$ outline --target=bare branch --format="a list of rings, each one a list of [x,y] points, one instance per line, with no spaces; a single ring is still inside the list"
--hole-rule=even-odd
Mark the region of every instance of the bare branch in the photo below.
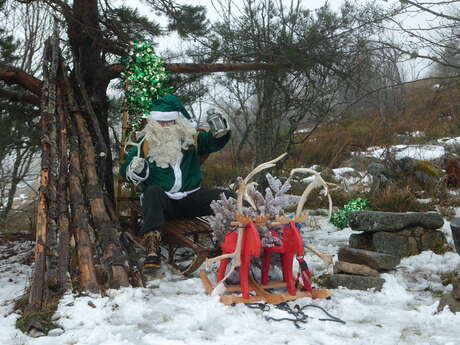
[[[5,82],[8,84],[14,84],[19,85],[30,91],[39,97],[41,93],[42,81],[23,71],[15,67],[9,66],[0,66],[0,80]]]
[[[33,95],[25,95],[18,92],[10,91],[11,90],[0,89],[0,98],[4,98],[15,102],[26,103],[38,106],[40,105],[40,100],[37,96]]]
[[[245,71],[268,70],[272,71],[281,69],[284,66],[280,65],[261,63],[243,63],[239,64],[225,63],[205,64],[185,63],[166,63],[165,66],[167,70],[174,74],[179,73],[203,73],[226,72],[240,72]],[[107,67],[106,76],[109,80],[118,78],[123,68],[123,64],[114,64]]]

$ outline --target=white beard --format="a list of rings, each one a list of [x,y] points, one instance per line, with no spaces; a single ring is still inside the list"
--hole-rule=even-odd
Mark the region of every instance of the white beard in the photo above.
[[[145,134],[145,139],[149,147],[149,153],[148,158],[149,162],[155,162],[158,167],[165,168],[175,165],[177,161],[179,161],[183,158],[182,150],[194,145],[196,130],[187,119],[179,117],[174,125],[163,127],[155,120],[150,116],[143,131]]]

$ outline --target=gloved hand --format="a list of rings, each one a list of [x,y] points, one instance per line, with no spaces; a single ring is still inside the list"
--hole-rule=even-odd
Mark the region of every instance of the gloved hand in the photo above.
[[[145,160],[142,158],[138,157],[134,157],[131,162],[130,164],[131,168],[136,174],[140,174],[143,170],[145,165]]]

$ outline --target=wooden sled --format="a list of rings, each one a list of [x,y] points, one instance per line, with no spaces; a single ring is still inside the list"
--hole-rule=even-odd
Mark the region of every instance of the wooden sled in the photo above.
[[[220,298],[221,302],[226,305],[231,305],[239,303],[246,303],[265,302],[271,304],[278,304],[297,299],[307,297],[313,298],[314,299],[327,298],[331,296],[330,290],[326,289],[313,289],[312,293],[305,291],[297,291],[296,295],[291,295],[288,293],[273,293],[266,290],[279,289],[281,288],[286,289],[287,286],[285,282],[281,281],[271,282],[266,285],[262,285],[255,281],[255,280],[250,274],[249,279],[249,285],[250,289],[254,294],[247,299],[231,293],[239,293],[241,290],[239,285],[225,285],[225,293]],[[207,293],[211,294],[215,287],[211,282],[208,277],[205,270],[200,270],[200,277]]]
[[[168,253],[167,262],[176,269],[185,275],[190,274],[197,270],[206,259],[206,258],[218,255],[221,251],[215,244],[212,239],[212,231],[208,223],[202,218],[197,217],[171,220],[166,222],[162,229],[163,236],[162,241],[162,247],[166,248]],[[120,219],[126,222],[130,234],[139,244],[143,241],[138,237],[141,209],[137,197],[120,197],[118,201],[127,203],[128,215],[119,215]]]
[[[209,257],[218,255],[220,250],[216,247],[212,239],[212,231],[206,221],[201,218],[195,218],[191,219],[180,219],[168,221],[163,227],[165,235],[163,239],[163,244],[167,246],[168,252],[168,263],[185,275],[192,273],[198,269],[205,260]]]

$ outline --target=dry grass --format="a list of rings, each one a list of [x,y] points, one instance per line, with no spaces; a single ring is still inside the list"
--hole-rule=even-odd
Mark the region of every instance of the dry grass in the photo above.
[[[395,185],[388,185],[384,190],[369,197],[370,203],[370,209],[377,211],[396,212],[406,212],[410,211],[414,212],[433,211],[435,206],[430,203],[427,204],[418,202],[409,185],[403,188]]]

